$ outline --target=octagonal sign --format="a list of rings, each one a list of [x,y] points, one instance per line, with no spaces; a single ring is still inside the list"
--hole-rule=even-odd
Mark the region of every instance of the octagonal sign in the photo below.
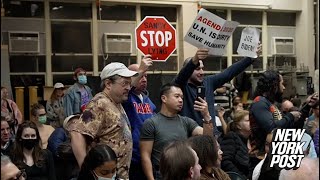
[[[146,16],[136,28],[135,30],[136,42],[136,47],[141,51],[143,55],[149,54],[152,56],[152,60],[155,61],[165,62],[168,58],[176,49],[176,31],[174,27],[167,21],[165,17],[157,16]]]

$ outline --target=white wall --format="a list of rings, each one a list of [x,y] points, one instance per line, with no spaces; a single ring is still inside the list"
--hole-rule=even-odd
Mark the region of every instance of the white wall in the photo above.
[[[296,25],[296,48],[297,62],[298,68],[300,63],[304,63],[303,64],[308,66],[309,68],[309,73],[313,78],[314,76],[314,72],[315,68],[314,65],[315,47],[314,30],[314,26],[313,17],[314,19],[313,10],[313,0],[304,0],[302,4],[301,5],[302,11],[297,14]]]

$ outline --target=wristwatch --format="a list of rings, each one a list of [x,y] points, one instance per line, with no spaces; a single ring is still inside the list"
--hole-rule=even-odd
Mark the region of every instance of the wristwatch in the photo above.
[[[210,115],[210,119],[207,121],[203,119],[203,123],[208,124],[210,124],[212,121],[211,122],[212,118]]]

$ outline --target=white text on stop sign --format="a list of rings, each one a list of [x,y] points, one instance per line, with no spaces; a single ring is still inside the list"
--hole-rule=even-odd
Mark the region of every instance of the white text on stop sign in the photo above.
[[[154,46],[154,42],[155,42],[157,46],[161,47],[165,45],[165,47],[168,47],[169,42],[172,38],[172,33],[169,31],[163,31],[165,32],[159,31],[146,31],[144,30],[140,32],[140,36],[144,42],[141,45],[144,47],[148,46],[149,43],[148,38],[150,41],[150,46]],[[149,35],[149,39],[148,37]]]

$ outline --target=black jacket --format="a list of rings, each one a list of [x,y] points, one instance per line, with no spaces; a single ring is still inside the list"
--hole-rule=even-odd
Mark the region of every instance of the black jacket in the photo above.
[[[221,164],[221,168],[226,172],[235,172],[241,175],[242,175],[246,180],[249,173],[249,157],[247,145],[247,139],[245,138],[241,135],[235,132],[231,131],[225,135],[221,143],[221,149],[223,152],[223,159]]]

